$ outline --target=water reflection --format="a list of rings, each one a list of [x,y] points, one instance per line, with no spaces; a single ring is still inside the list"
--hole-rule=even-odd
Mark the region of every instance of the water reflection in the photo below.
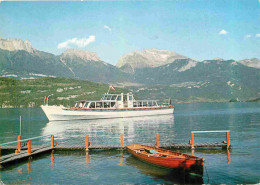
[[[90,164],[89,152],[86,152],[86,164],[88,167],[89,162]]]
[[[27,166],[27,173],[30,173],[31,171],[31,161],[32,160],[28,159]]]
[[[119,165],[122,166],[123,166],[124,155],[122,150],[120,153],[120,161]]]
[[[51,154],[51,167],[53,170],[55,162],[54,155],[54,151],[52,151]]]
[[[230,152],[231,151],[227,150],[227,155],[228,161],[227,159],[228,163],[229,165],[231,161]]]
[[[59,143],[65,142],[79,144],[78,142],[82,143],[85,139],[86,134],[88,134],[90,138],[91,143],[96,144],[118,144],[120,134],[124,134],[124,143],[127,144],[135,142],[151,143],[151,137],[154,141],[154,139],[156,132],[167,133],[167,135],[174,136],[174,131],[173,127],[174,123],[174,115],[162,115],[160,116],[141,117],[129,118],[112,119],[98,120],[88,120],[66,121],[49,122],[42,130],[42,135],[53,134],[56,139],[60,139]]]
[[[227,163],[230,164],[231,160],[231,151],[230,149],[226,150],[227,149],[212,148],[208,149],[204,148],[205,149],[199,149],[183,150],[177,150],[178,152],[187,153],[192,153],[190,154],[194,156],[197,154],[195,153],[196,151],[198,156],[199,156],[207,154],[219,154],[224,155],[226,154],[227,158]],[[217,155],[219,156],[221,155]]]

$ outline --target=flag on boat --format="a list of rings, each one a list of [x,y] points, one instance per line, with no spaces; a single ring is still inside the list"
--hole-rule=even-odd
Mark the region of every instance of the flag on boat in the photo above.
[[[109,88],[113,91],[115,91],[115,89],[113,85],[109,85],[111,86]]]
[[[45,103],[48,98],[46,95],[44,98],[44,105]]]

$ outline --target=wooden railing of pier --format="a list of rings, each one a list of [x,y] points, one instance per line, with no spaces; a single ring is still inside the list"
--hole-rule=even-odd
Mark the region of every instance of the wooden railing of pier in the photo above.
[[[191,131],[191,148],[194,149],[196,147],[203,147],[204,145],[208,146],[206,145],[213,145],[214,148],[215,144],[217,148],[218,143],[213,144],[215,143],[210,144],[208,143],[203,144],[201,143],[195,144],[194,134],[197,133],[226,133],[226,139],[225,143],[224,143],[227,149],[231,148],[230,147],[230,139],[229,135],[230,131],[228,130],[218,130],[214,131]]]
[[[19,134],[17,141],[10,142],[2,144],[0,144],[0,168],[10,163],[24,159],[28,158],[32,156],[40,154],[45,152],[50,151],[54,149],[54,136],[52,135],[47,135],[30,138],[21,140],[21,136]],[[51,137],[51,144],[48,146],[34,146],[32,149],[32,140],[41,139],[39,138],[44,138],[46,137]],[[7,150],[5,149],[11,150],[15,150],[14,153],[9,154],[5,155],[1,155],[1,150]],[[9,146],[7,145],[17,144],[17,146]],[[23,148],[22,146],[22,142],[23,143],[25,144]]]

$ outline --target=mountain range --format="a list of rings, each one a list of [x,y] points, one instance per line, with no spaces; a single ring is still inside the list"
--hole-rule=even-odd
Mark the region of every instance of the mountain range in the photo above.
[[[126,54],[120,58],[116,66],[107,63],[100,58],[97,53],[82,50],[68,49],[60,55],[55,55],[32,48],[30,42],[19,39],[6,39],[0,38],[0,77],[14,77],[22,79],[26,78],[61,77],[72,78],[82,80],[89,80],[95,82],[110,83],[120,86],[126,86],[140,97],[162,99],[162,97],[170,97],[176,102],[190,102],[213,101],[245,100],[259,98],[260,94],[260,60],[256,58],[242,60],[238,61],[232,60],[224,60],[220,58],[216,58],[211,60],[198,61],[172,51],[155,49],[146,49]]]

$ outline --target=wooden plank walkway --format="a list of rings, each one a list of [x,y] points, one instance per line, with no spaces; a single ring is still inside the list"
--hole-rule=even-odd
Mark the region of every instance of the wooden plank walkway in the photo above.
[[[66,145],[63,144],[55,146],[54,150],[58,151],[67,150],[74,151],[81,150],[85,150],[86,146],[84,145]],[[160,148],[171,149],[187,149],[191,148],[191,144],[187,143],[174,143],[172,144],[162,144],[159,146]],[[225,148],[227,147],[227,143],[213,142],[210,143],[208,142],[205,143],[195,143],[194,147],[197,148],[207,148],[218,147]],[[105,145],[93,145],[95,146],[90,145],[89,148],[89,150],[98,150],[98,149],[102,150],[106,150],[121,149],[121,146],[119,145],[109,145],[111,146]],[[18,148],[15,146],[3,146],[1,149],[2,151],[7,150],[14,150]],[[35,145],[31,147],[34,148],[41,148],[43,147],[39,145]],[[22,148],[23,150],[27,149],[27,146],[26,146]],[[156,146],[151,144],[148,146]]]
[[[32,156],[38,155],[49,151],[53,150],[53,148],[49,146],[44,146],[46,147],[40,146],[42,147],[36,147],[31,149],[31,154],[29,154],[28,155],[27,150],[22,150],[17,154],[14,153],[6,155],[0,157],[0,168],[11,163],[15,162],[20,160],[27,159]],[[8,149],[10,150],[10,146]],[[1,150],[5,150],[3,149],[1,148]],[[3,147],[6,148],[8,147]]]

